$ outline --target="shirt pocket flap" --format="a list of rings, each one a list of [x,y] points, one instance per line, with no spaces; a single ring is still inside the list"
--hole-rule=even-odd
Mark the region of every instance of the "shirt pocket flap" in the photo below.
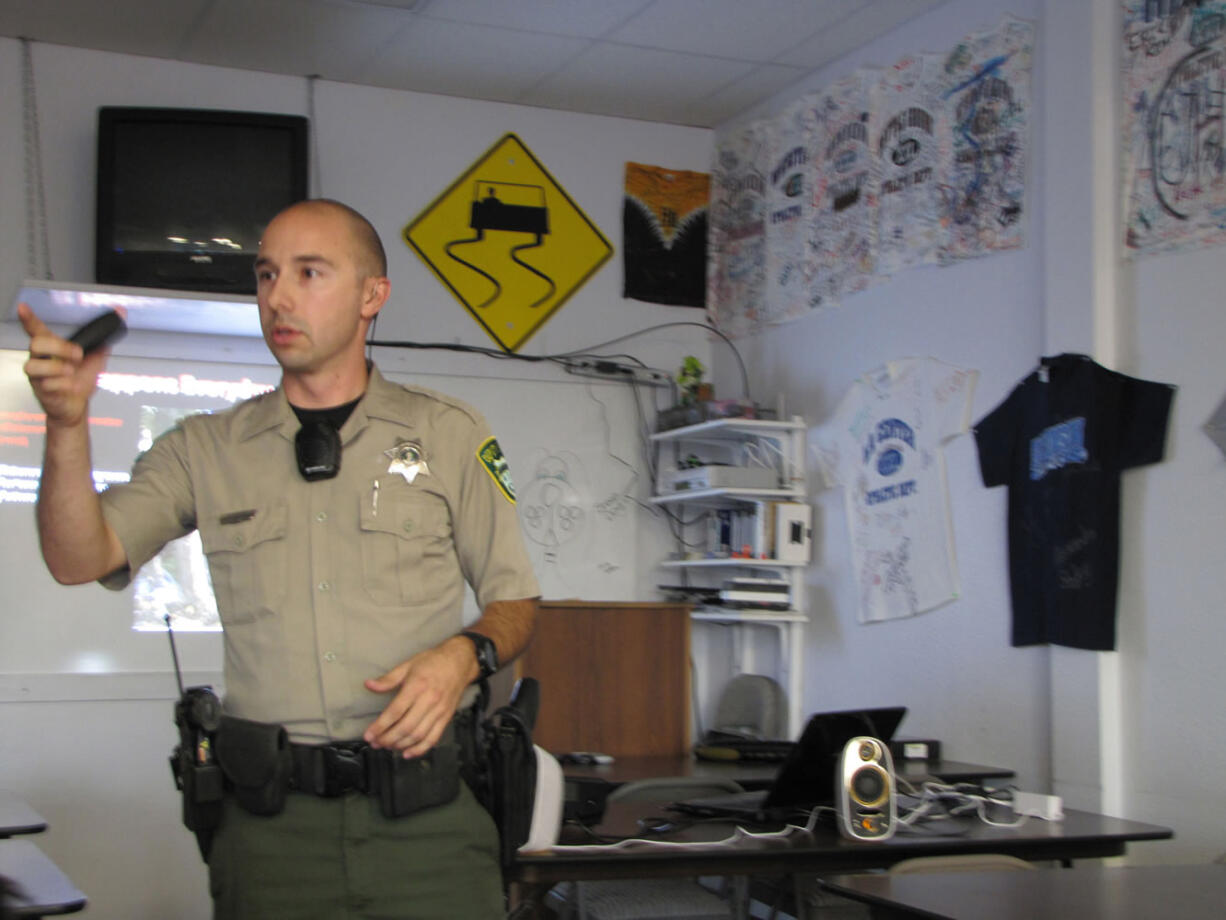
[[[280,539],[286,536],[288,524],[288,509],[284,501],[258,508],[224,513],[209,521],[202,521],[199,529],[204,553],[209,554],[223,552],[241,553],[270,540]]]
[[[363,531],[386,534],[403,539],[413,539],[435,537],[446,535],[448,531],[448,514],[445,504],[433,497],[400,495],[380,501],[376,509],[371,503],[362,503],[360,526]]]

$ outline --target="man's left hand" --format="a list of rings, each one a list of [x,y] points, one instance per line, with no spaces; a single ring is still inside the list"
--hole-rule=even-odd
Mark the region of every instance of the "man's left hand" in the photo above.
[[[400,751],[406,758],[421,756],[434,747],[454,715],[463,692],[470,680],[475,665],[471,644],[466,638],[458,642],[450,641],[415,655],[379,677],[365,681],[366,689],[376,693],[395,693],[389,703],[364,733],[364,740],[372,746]]]

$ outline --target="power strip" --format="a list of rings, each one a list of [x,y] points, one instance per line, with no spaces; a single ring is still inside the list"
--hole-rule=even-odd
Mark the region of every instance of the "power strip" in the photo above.
[[[1059,821],[1063,820],[1062,798],[1060,796],[1018,791],[1013,791],[1013,811],[1018,815],[1037,817],[1049,821]]]

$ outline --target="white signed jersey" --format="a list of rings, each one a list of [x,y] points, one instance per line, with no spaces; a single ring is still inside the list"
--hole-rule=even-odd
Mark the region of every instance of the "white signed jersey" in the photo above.
[[[869,622],[911,616],[955,599],[959,590],[942,446],[945,441],[968,430],[972,394],[979,372],[955,367],[931,358],[910,358],[891,362],[853,381],[832,417],[814,432],[814,445],[827,487],[843,486],[858,585],[860,622]]]

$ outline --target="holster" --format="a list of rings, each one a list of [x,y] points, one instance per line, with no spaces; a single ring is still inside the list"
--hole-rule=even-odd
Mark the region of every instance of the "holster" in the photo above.
[[[231,785],[237,802],[246,810],[257,815],[269,816],[278,814],[283,810],[290,783],[292,764],[287,733],[282,726],[223,716],[217,733],[216,748],[219,763]]]
[[[184,756],[183,747],[178,746],[170,759],[171,767],[176,786],[182,794],[182,808],[181,815],[184,826],[195,834],[202,858],[207,862],[211,848],[213,833],[220,823],[223,793],[223,779],[221,771],[216,764],[199,765],[193,762],[190,752]]]
[[[480,696],[469,706],[457,713],[454,720],[456,742],[459,749],[461,777],[470,788],[483,808],[493,814],[493,796],[490,759],[484,718],[488,702],[488,685],[483,681],[480,685]]]
[[[195,704],[205,697],[216,700],[210,687],[193,687],[184,692],[175,706],[175,721],[180,740],[170,755],[170,765],[175,785],[182,795],[181,812],[183,824],[195,834],[202,858],[207,862],[211,849],[214,832],[221,822],[224,785],[224,778],[215,756],[215,733],[210,730],[213,723],[201,718]]]
[[[510,866],[519,847],[528,839],[534,810],[537,766],[532,733],[539,705],[539,684],[534,678],[520,678],[508,703],[479,725],[477,758],[482,760],[486,797],[483,801],[497,825],[500,841],[500,860],[504,870]],[[487,689],[483,686],[482,699],[487,698]]]

